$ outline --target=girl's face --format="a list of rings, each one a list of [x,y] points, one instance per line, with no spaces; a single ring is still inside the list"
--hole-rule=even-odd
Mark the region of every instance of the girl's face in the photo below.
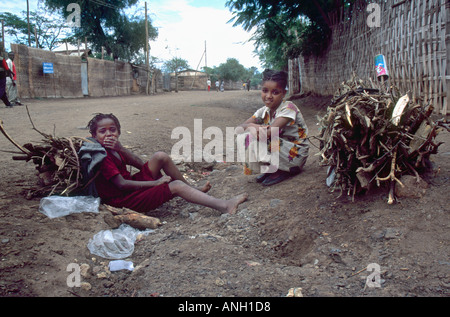
[[[105,146],[105,142],[109,139],[118,139],[120,134],[118,128],[113,120],[109,118],[107,118],[100,120],[97,124],[97,128],[94,135],[93,136],[101,145]]]
[[[262,86],[262,89],[261,94],[262,100],[266,106],[272,110],[276,110],[282,102],[285,96],[286,92],[285,87],[280,87],[278,83],[274,81],[270,80],[269,81],[265,81]]]

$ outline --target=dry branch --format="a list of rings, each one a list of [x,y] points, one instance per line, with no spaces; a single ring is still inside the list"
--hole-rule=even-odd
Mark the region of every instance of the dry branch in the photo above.
[[[136,212],[130,209],[124,207],[122,208],[118,208],[107,205],[103,206],[110,211],[113,216],[113,220],[117,221],[117,225],[123,223],[127,224],[135,228],[140,230],[151,229],[155,229],[162,225],[159,219]]]

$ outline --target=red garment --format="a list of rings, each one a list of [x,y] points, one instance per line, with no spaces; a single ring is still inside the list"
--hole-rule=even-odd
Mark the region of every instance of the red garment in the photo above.
[[[128,172],[126,163],[124,158],[121,154],[121,161],[116,157],[107,149],[107,157],[102,161],[99,175],[96,179],[96,188],[103,203],[116,207],[125,207],[138,212],[147,212],[160,206],[174,197],[169,188],[167,183],[150,188],[134,191],[121,191],[111,182],[111,178],[120,174],[126,179],[130,180],[149,181],[155,181],[146,163],[141,171],[132,175]]]
[[[7,72],[9,69],[9,68],[5,59],[2,58],[1,61],[1,67],[3,67]]]

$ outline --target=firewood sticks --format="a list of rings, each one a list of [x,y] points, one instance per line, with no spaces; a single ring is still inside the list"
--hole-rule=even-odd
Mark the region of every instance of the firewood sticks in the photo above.
[[[382,182],[389,182],[389,191],[388,204],[395,202],[394,191],[395,186],[403,186],[400,180],[401,175],[410,174],[417,177],[430,169],[430,154],[436,154],[440,143],[435,143],[435,138],[441,129],[449,130],[449,124],[441,119],[435,122],[430,118],[433,111],[433,105],[423,106],[410,100],[407,94],[399,94],[393,87],[388,94],[371,82],[366,83],[354,76],[351,80],[344,82],[336,93],[327,109],[327,113],[319,119],[320,143],[320,163],[329,167],[333,173],[334,180],[330,186],[332,190],[341,189],[341,194],[346,193],[354,198],[356,194],[369,191],[374,182],[380,187]]]

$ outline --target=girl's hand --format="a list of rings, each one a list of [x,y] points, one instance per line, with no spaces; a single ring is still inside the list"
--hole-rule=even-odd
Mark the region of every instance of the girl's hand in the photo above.
[[[265,140],[267,141],[270,136],[270,126],[266,126],[262,125],[258,128],[257,133],[257,139],[260,140]]]
[[[113,150],[117,152],[121,151],[122,147],[122,146],[117,137],[113,136],[109,136],[104,138],[104,147]]]
[[[252,126],[248,128],[249,132],[258,140],[263,139],[263,140],[268,138],[270,126],[264,125],[253,124]]]
[[[158,185],[160,185],[165,183],[169,183],[173,180],[172,179],[170,176],[163,176],[156,181],[158,181]]]

